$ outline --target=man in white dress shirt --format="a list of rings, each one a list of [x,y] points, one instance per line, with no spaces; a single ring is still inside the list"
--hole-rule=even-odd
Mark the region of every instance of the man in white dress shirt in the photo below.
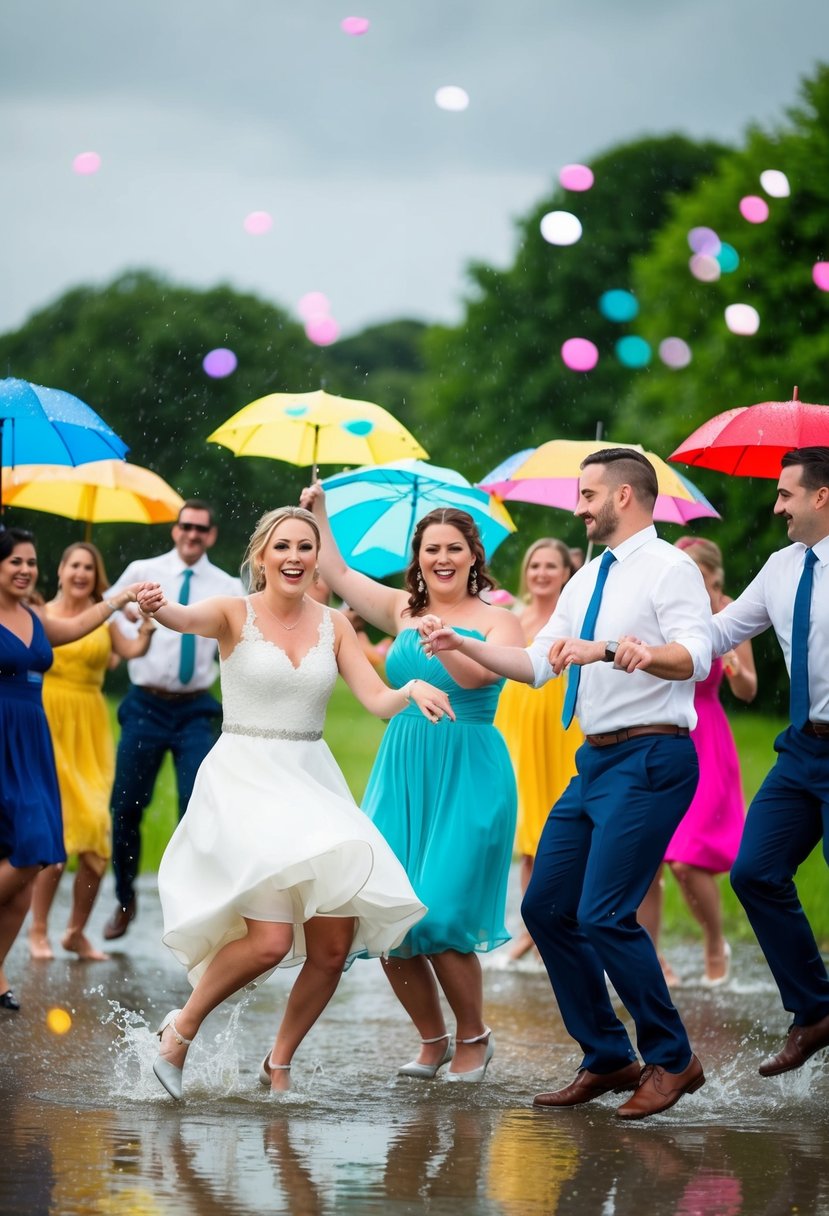
[[[710,604],[699,569],[684,553],[658,538],[652,522],[658,483],[651,463],[631,449],[604,449],[583,462],[576,515],[585,520],[587,540],[607,544],[607,551],[571,576],[548,623],[527,650],[495,646],[440,628],[426,642],[432,651],[457,650],[499,674],[537,686],[566,671],[571,686],[565,699],[565,720],[575,706],[586,741],[577,753],[577,774],[549,814],[521,912],[544,960],[566,1027],[582,1048],[583,1058],[575,1080],[562,1089],[535,1097],[537,1107],[577,1106],[607,1092],[636,1091],[617,1113],[624,1118],[642,1118],[667,1108],[704,1083],[704,1074],[669,994],[653,944],[635,915],[699,781],[697,758],[689,732],[696,724],[693,682],[707,676],[711,661]],[[633,1018],[644,1067],[640,1067],[626,1030],[609,1003],[605,972]]]
[[[182,635],[158,626],[151,650],[146,656],[128,661],[131,686],[119,708],[120,732],[112,797],[113,854],[117,907],[102,931],[108,941],[123,936],[136,913],[135,884],[140,858],[142,816],[151,799],[159,770],[168,750],[172,755],[176,774],[179,818],[185,813],[199,765],[215,742],[222,707],[209,691],[216,677],[216,641],[189,635]],[[206,555],[218,536],[212,509],[202,500],[191,499],[184,503],[172,531],[174,548],[162,556],[131,562],[107,594],[114,595],[128,583],[148,581],[159,582],[168,598],[180,602],[197,602],[213,596],[243,594],[242,583],[212,564]]]
[[[790,675],[790,726],[774,741],[778,759],[749,807],[740,849],[730,880],[746,911],[793,1022],[782,1050],[759,1065],[762,1076],[773,1076],[799,1067],[818,1050],[829,1045],[829,976],[797,893],[793,875],[823,837],[825,846],[829,827],[829,447],[808,447],[791,451],[783,457],[774,512],[785,520],[791,545],[773,554],[743,593],[713,618],[714,648],[718,655],[771,626],[777,635]]]

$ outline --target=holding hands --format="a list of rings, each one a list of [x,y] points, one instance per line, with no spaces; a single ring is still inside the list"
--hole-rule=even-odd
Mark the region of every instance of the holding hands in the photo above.
[[[146,582],[136,585],[137,591],[136,599],[140,610],[145,616],[150,616],[166,605],[167,600],[159,583]]]
[[[433,614],[427,614],[421,618],[418,624],[418,630],[425,653],[429,658],[442,651],[448,651],[460,648],[463,638],[449,626],[445,626],[441,618]]]

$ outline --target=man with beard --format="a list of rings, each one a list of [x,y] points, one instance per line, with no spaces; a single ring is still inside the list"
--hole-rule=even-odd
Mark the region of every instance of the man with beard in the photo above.
[[[790,675],[790,725],[774,742],[778,757],[749,808],[740,849],[730,880],[746,911],[793,1022],[781,1052],[761,1062],[758,1072],[767,1078],[798,1068],[819,1049],[829,1046],[829,979],[815,938],[797,894],[793,875],[822,837],[826,856],[827,811],[829,807],[829,446],[794,449],[783,456],[774,513],[785,520],[791,545],[773,554],[744,592],[713,619],[714,649],[718,655],[771,626],[777,635]]]
[[[667,989],[652,941],[637,920],[637,910],[662,859],[666,847],[694,795],[699,771],[690,731],[695,725],[694,682],[707,676],[712,656],[710,603],[698,566],[684,553],[656,537],[652,512],[659,488],[651,462],[631,448],[609,448],[594,453],[582,463],[576,515],[584,521],[588,541],[607,544],[607,550],[570,578],[548,623],[526,650],[497,646],[458,634],[431,617],[426,645],[459,679],[463,654],[499,674],[537,686],[568,671],[563,717],[567,726],[575,708],[586,740],[576,755],[577,774],[553,808],[542,836],[521,912],[547,968],[566,1028],[585,1053],[575,1079],[561,1090],[537,1095],[534,1105],[545,1108],[580,1105],[608,1092],[636,1091],[616,1113],[632,1120],[663,1111],[704,1083],[704,1074]],[[643,1068],[609,999],[605,974],[633,1018]]]

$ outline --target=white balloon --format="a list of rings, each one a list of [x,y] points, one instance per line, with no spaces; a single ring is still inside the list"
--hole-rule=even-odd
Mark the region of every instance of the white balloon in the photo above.
[[[461,112],[468,107],[470,99],[468,93],[460,86],[448,85],[437,89],[435,96],[435,101],[439,108],[449,111]]]
[[[753,306],[742,303],[734,303],[725,308],[725,321],[728,328],[731,332],[740,335],[749,336],[755,334],[759,328],[760,322],[760,316],[758,312]]]
[[[540,230],[543,238],[549,243],[560,246],[568,246],[576,243],[582,236],[582,224],[574,214],[564,211],[553,211],[544,215],[540,222]]]

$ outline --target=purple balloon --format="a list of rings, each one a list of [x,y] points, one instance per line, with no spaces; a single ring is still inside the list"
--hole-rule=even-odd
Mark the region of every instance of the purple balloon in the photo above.
[[[688,244],[694,253],[715,257],[719,253],[721,246],[720,238],[714,230],[705,226],[700,226],[691,229],[688,233]]]
[[[223,378],[233,373],[237,366],[238,361],[234,352],[226,348],[214,348],[204,357],[202,364],[204,372],[212,378]]]

